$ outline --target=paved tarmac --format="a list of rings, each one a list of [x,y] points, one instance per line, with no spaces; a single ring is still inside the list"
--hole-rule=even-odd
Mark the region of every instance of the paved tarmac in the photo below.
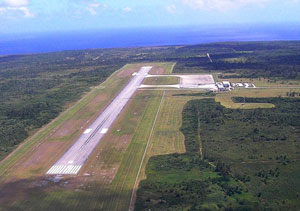
[[[77,174],[94,149],[96,147],[123,109],[135,92],[140,86],[142,82],[152,67],[142,67],[139,72],[133,75],[131,80],[128,84],[97,118],[84,132],[77,140],[64,154],[48,171],[46,174],[69,174],[67,175]]]

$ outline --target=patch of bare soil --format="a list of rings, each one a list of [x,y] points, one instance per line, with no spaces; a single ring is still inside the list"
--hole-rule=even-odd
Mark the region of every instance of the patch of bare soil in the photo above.
[[[135,72],[136,72],[143,66],[141,65],[136,65],[132,67],[125,70],[120,71],[117,75],[118,77],[123,78],[130,76]]]
[[[99,171],[97,171],[97,177],[101,177],[101,181],[104,183],[108,184],[112,182],[114,178],[119,167],[119,164],[115,164],[117,165],[114,165],[108,168],[104,168]]]
[[[65,144],[64,142],[45,142],[40,145],[25,162],[21,163],[15,170],[14,174],[17,175],[23,175],[24,173],[29,171],[36,174],[42,174],[44,168],[42,167],[48,166],[49,158],[50,158],[56,154],[57,150],[58,149],[62,148]]]
[[[121,136],[116,145],[116,148],[119,150],[121,150],[125,152],[131,140],[132,136],[130,135],[125,135]]]
[[[60,188],[74,190],[83,188],[87,177],[86,176],[78,177],[63,176],[57,175],[52,176],[45,176],[37,177],[30,179],[23,179],[6,181],[0,185],[0,210],[5,209],[5,208],[9,209],[12,204],[18,201],[26,200],[28,198],[35,197],[39,193],[48,192],[60,189]]]
[[[163,67],[153,66],[151,70],[150,69],[149,74],[156,75],[166,74],[165,73],[165,69]]]
[[[55,131],[51,137],[53,139],[60,138],[67,135],[71,134],[74,130],[74,129],[78,128],[78,125],[82,123],[81,122],[77,120],[71,119],[73,120],[69,120],[64,123],[59,129]]]

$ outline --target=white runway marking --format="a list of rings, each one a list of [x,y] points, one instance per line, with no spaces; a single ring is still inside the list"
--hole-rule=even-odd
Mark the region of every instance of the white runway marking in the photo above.
[[[83,166],[79,165],[55,165],[53,166],[52,166],[46,174],[77,174],[80,169]]]
[[[103,130],[99,133],[103,134],[107,133],[108,129],[106,128],[102,129]]]
[[[91,129],[86,129],[84,132],[84,134],[88,134],[93,130]]]

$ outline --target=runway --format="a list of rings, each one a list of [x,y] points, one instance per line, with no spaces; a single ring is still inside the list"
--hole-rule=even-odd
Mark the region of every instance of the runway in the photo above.
[[[69,174],[67,175],[77,174],[95,147],[96,147],[123,109],[135,92],[140,86],[142,82],[152,67],[148,65],[147,67],[143,67],[135,74],[133,74],[131,81],[127,85],[97,118],[83,133],[76,141],[64,154],[47,172],[46,174]]]

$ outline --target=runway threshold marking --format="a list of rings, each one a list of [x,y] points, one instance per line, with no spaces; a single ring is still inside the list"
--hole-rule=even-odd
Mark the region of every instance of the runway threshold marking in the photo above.
[[[62,175],[65,174],[77,174],[80,169],[83,166],[79,165],[55,165],[51,167],[46,174],[59,174],[57,175],[62,174]]]

